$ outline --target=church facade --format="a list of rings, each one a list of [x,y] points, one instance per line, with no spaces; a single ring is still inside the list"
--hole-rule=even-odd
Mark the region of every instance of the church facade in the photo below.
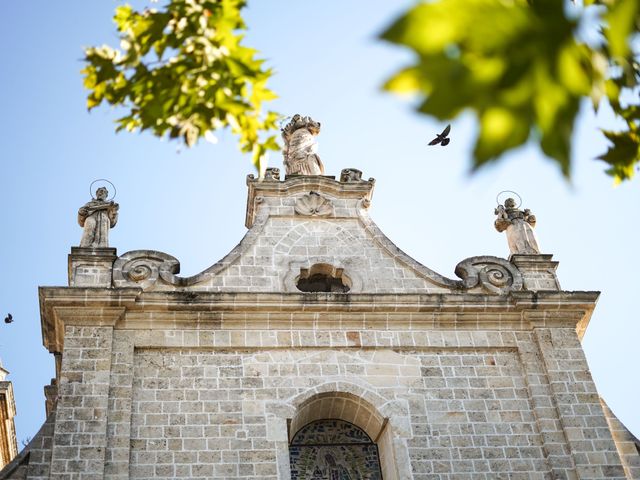
[[[247,234],[227,256],[195,277],[179,277],[179,262],[168,254],[144,249],[119,255],[106,244],[73,248],[69,258],[69,286],[40,288],[43,341],[56,360],[56,379],[46,390],[48,419],[36,437],[0,475],[1,479],[263,479],[268,480],[337,479],[640,479],[640,458],[631,437],[600,401],[579,342],[598,299],[598,292],[561,290],[551,256],[535,252],[515,253],[508,260],[485,255],[460,261],[453,279],[440,275],[406,255],[382,233],[368,215],[375,183],[354,169],[344,169],[339,179],[322,175],[291,174],[281,181],[278,169],[269,169],[264,179],[248,177]],[[527,240],[533,221],[509,204],[498,213],[501,228],[516,225],[509,244]]]

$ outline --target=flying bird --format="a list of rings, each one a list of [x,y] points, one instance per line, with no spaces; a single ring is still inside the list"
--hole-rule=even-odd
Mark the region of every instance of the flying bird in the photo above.
[[[436,138],[433,139],[428,145],[432,146],[433,145],[441,144],[441,146],[445,146],[449,144],[450,140],[448,137],[449,134],[451,129],[451,125],[450,124],[439,134],[437,134]]]
[[[5,323],[8,324],[12,323],[13,322],[13,318],[11,313],[8,313],[4,320]]]

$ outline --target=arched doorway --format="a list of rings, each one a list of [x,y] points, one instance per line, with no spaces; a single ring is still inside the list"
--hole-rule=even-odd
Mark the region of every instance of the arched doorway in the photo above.
[[[380,461],[377,446],[364,430],[349,422],[338,419],[320,419],[312,421],[298,430],[291,441],[289,449],[292,480],[382,480]]]

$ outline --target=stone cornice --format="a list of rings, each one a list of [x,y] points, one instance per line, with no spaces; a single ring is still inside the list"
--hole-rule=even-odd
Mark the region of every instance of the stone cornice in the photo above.
[[[62,352],[64,327],[68,325],[109,325],[118,328],[150,329],[159,328],[255,328],[259,329],[306,328],[327,328],[338,325],[360,324],[365,328],[393,329],[442,328],[530,329],[537,327],[577,327],[579,334],[586,327],[600,292],[514,292],[502,296],[471,293],[434,294],[419,294],[233,293],[178,291],[174,292],[142,292],[139,288],[113,289],[50,287],[40,287],[40,299],[44,345],[52,352]]]
[[[133,288],[120,289],[90,288],[39,287],[39,296],[43,345],[52,353],[61,353],[63,349],[64,329],[65,325],[113,325],[126,313],[126,307],[133,305],[140,290]]]

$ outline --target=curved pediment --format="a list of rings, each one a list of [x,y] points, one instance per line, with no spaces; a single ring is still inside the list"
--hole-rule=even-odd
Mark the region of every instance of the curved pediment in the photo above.
[[[364,293],[447,293],[473,290],[496,294],[523,289],[523,278],[517,268],[505,259],[486,256],[474,257],[460,262],[454,270],[459,279],[450,279],[421,264],[406,254],[384,235],[368,214],[375,180],[362,180],[360,171],[346,168],[339,181],[327,176],[292,176],[281,182],[273,173],[262,181],[249,176],[247,182],[249,188],[246,223],[249,229],[239,245],[221,260],[201,273],[190,277],[179,277],[179,260],[165,253],[146,250],[130,251],[117,258],[113,270],[113,286],[118,287],[140,287],[144,290],[161,291],[182,290],[232,292],[297,292],[304,291]]]

